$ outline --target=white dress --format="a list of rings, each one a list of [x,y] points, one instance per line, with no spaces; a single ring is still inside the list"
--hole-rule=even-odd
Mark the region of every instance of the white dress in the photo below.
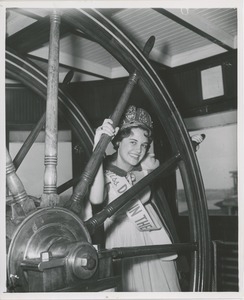
[[[122,291],[133,292],[175,292],[180,291],[180,288],[175,263],[172,259],[178,256],[165,257],[158,255],[151,256],[128,258],[122,260]],[[130,219],[126,216],[126,211],[132,204],[122,209],[112,217],[106,220],[105,224],[106,244],[106,248],[124,247],[163,244],[170,244],[171,241],[164,227],[158,230],[152,231],[139,231]],[[117,193],[114,189],[111,183],[111,179],[105,176],[108,189],[108,204],[118,197]],[[124,171],[113,166],[111,170],[111,164],[109,169],[116,173],[117,176],[121,175]],[[150,193],[147,192],[144,196],[150,198]],[[152,210],[152,206],[150,206],[150,210]]]

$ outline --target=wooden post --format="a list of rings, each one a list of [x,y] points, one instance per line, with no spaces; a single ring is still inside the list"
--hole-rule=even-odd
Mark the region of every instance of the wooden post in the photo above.
[[[30,212],[36,209],[35,205],[33,200],[28,198],[27,194],[23,185],[21,181],[17,175],[15,171],[15,168],[11,157],[7,149],[6,150],[6,182],[7,186],[13,197],[13,200],[11,204],[12,216],[11,218],[13,222],[17,224],[23,220],[29,212]]]
[[[40,207],[54,206],[59,205],[59,197],[57,194],[57,162],[58,118],[58,96],[59,70],[59,48],[60,26],[60,14],[55,10],[50,17],[50,36],[49,51],[48,74],[47,93],[46,116],[45,143],[45,155],[44,162],[45,166],[44,177],[44,187]]]

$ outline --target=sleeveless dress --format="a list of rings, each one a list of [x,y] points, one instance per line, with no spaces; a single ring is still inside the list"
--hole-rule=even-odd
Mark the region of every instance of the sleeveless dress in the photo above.
[[[122,259],[121,265],[122,271],[122,292],[175,292],[180,291],[180,287],[177,274],[175,262],[176,255],[166,257],[162,255],[153,255],[144,257],[126,258]],[[163,226],[159,230],[147,231],[140,231],[130,219],[126,213],[132,204],[130,203],[121,209],[104,223],[106,237],[105,248],[125,247],[166,244],[170,244],[172,243],[167,232]],[[113,165],[106,159],[107,163],[104,164],[107,195],[107,203],[110,203],[118,197],[117,191],[115,190],[111,181],[111,174],[115,174],[117,179],[122,178],[127,180],[131,185],[131,174],[128,174],[123,170]],[[132,172],[133,176],[134,184],[143,177],[146,175],[143,169],[138,171]],[[139,196],[142,202],[149,200],[151,193],[148,187],[148,190]],[[153,219],[158,218],[155,211],[149,203],[145,206],[149,206],[151,216],[154,215]]]

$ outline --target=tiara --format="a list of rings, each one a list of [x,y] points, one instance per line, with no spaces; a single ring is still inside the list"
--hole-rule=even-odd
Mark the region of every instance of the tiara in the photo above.
[[[140,108],[136,108],[136,107],[132,105],[130,106],[129,106],[124,115],[124,117],[121,123],[121,129],[126,128],[133,126],[141,125],[151,130],[153,129],[153,123],[151,117],[144,109]]]

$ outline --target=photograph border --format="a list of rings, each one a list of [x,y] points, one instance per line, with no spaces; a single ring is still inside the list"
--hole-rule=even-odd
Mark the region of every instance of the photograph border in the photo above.
[[[32,7],[39,8],[43,7],[56,8],[81,7],[92,8],[104,7],[105,8],[128,7],[166,7],[175,8],[182,7],[186,8],[199,7],[209,8],[218,7],[237,7],[238,11],[238,107],[237,111],[238,115],[238,167],[239,183],[238,187],[239,209],[239,292],[207,292],[195,293],[191,292],[169,293],[105,293],[101,292],[91,293],[18,293],[6,293],[6,276],[4,271],[0,272],[0,299],[91,299],[172,299],[233,299],[244,299],[244,295],[243,291],[244,281],[243,269],[244,265],[243,249],[244,245],[243,238],[243,221],[244,205],[242,200],[244,199],[243,184],[243,173],[244,171],[243,164],[244,143],[243,92],[243,5],[242,0],[216,0],[212,1],[208,0],[197,0],[187,1],[183,0],[153,1],[119,1],[115,0],[107,1],[92,1],[88,0],[72,1],[13,1],[0,1],[0,25],[2,29],[0,30],[1,48],[1,77],[0,81],[1,87],[1,98],[0,119],[2,123],[0,133],[0,138],[2,141],[0,144],[0,186],[1,199],[0,218],[2,223],[0,227],[1,247],[0,265],[2,270],[6,270],[5,223],[5,193],[6,189],[5,174],[5,83],[5,43],[6,21],[6,9],[10,7]]]

